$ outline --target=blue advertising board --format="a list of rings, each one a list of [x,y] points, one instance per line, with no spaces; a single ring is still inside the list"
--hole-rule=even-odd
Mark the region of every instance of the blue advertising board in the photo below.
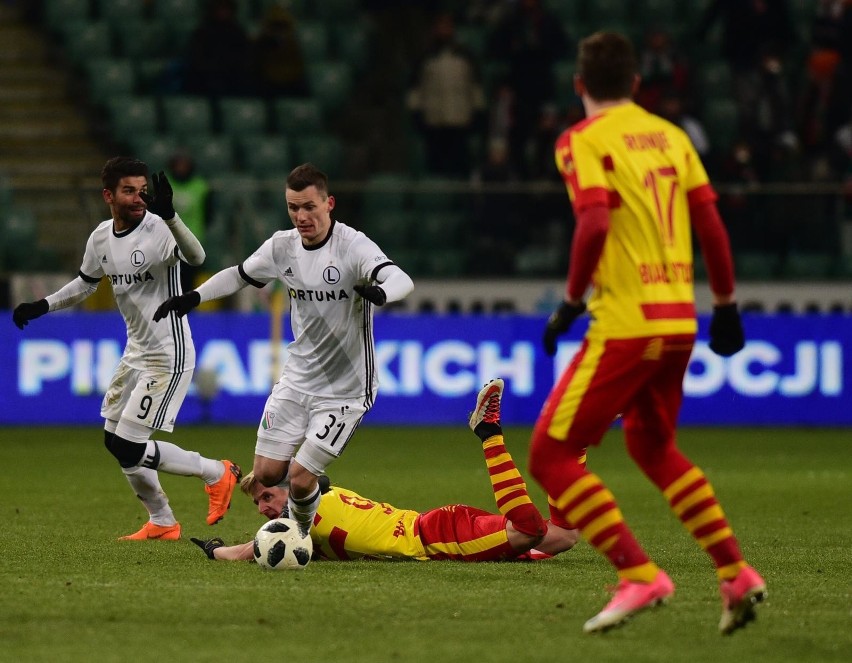
[[[545,356],[540,341],[545,318],[535,316],[461,316],[381,315],[375,320],[376,356],[380,386],[376,405],[365,420],[371,424],[459,424],[465,422],[475,393],[486,380],[499,375],[507,381],[502,420],[509,425],[531,425],[552,384],[578,347],[585,325],[580,323],[561,341],[556,358]],[[814,425],[843,426],[852,424],[852,315],[760,316],[744,317],[748,341],[744,350],[729,359],[718,357],[706,347],[707,318],[701,318],[699,336],[684,384],[685,396],[680,423],[702,425]],[[55,313],[34,321],[22,332],[9,323],[0,326],[0,424],[91,424],[99,422],[100,401],[125,344],[125,328],[118,313]],[[193,388],[178,417],[178,425],[206,421],[254,425],[259,419],[274,376],[273,359],[285,356],[289,327],[285,323],[285,342],[275,353],[269,339],[270,320],[266,314],[198,313],[191,318],[199,368],[216,375],[217,395],[204,401]]]

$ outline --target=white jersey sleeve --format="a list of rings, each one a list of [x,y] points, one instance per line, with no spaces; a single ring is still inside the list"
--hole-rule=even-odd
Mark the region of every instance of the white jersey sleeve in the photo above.
[[[173,313],[159,322],[152,321],[154,313],[161,303],[170,297],[180,294],[180,262],[175,241],[170,231],[159,217],[147,212],[141,222],[133,228],[120,233],[114,232],[112,219],[100,224],[90,236],[80,271],[81,278],[88,281],[97,280],[103,275],[110,282],[118,308],[124,319],[127,329],[127,341],[123,358],[131,367],[143,369],[149,368],[177,373],[194,368],[195,353],[187,316],[180,318]]]

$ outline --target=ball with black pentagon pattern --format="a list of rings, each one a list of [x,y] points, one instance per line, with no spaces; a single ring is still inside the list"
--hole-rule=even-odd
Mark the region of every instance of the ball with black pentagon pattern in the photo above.
[[[313,551],[312,541],[309,535],[304,537],[300,532],[297,524],[294,520],[286,518],[278,518],[265,523],[258,531],[254,539],[253,548],[254,559],[263,568],[274,570],[297,570],[304,569],[310,561]]]

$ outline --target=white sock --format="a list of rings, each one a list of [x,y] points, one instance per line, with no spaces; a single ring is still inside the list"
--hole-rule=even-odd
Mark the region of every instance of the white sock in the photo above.
[[[321,493],[318,484],[313,493],[306,498],[298,499],[294,499],[291,492],[288,498],[288,503],[289,517],[298,523],[300,530],[304,536],[310,531],[314,518],[317,512],[321,497]]]
[[[148,468],[140,467],[122,469],[131,487],[142,502],[149,514],[149,518],[152,523],[162,526],[171,526],[177,522],[170,507],[168,499],[161,487],[158,476],[156,471]]]
[[[151,440],[147,441],[146,458],[158,458],[157,470],[177,475],[201,477],[207,484],[216,483],[222,476],[225,470],[224,465],[221,461],[205,458],[197,452],[185,450],[170,442]]]

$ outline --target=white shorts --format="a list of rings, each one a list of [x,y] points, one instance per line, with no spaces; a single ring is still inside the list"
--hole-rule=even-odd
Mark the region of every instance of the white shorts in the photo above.
[[[130,422],[150,428],[169,432],[173,430],[175,419],[191,384],[193,369],[177,373],[134,369],[121,360],[102,401],[101,416],[105,419],[117,421],[122,418]]]
[[[289,461],[295,457],[298,462],[316,475],[320,475],[333,460],[341,455],[367,410],[362,399],[331,399],[327,397],[311,396],[295,391],[278,381],[267,400],[257,433],[256,455],[276,460]]]

